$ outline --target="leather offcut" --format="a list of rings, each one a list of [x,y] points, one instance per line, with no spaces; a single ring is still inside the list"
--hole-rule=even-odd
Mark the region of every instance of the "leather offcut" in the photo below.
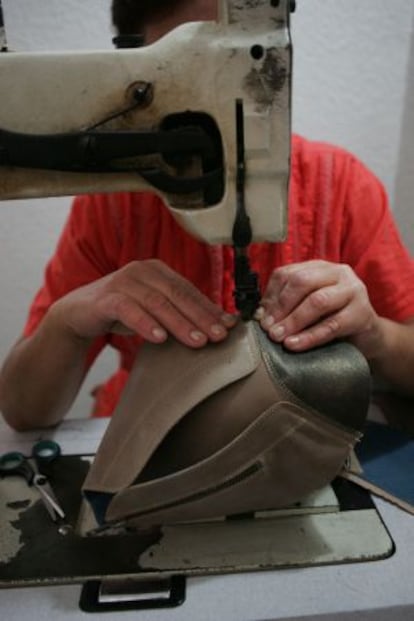
[[[240,323],[223,343],[209,345],[199,350],[192,350],[172,339],[161,346],[146,344],[134,366],[115,412],[99,447],[83,488],[100,525],[123,522],[130,527],[137,528],[276,508],[296,502],[309,493],[331,481],[337,474],[358,439],[367,414],[370,395],[370,372],[364,357],[350,343],[336,342],[306,353],[290,353],[268,339],[256,322]]]

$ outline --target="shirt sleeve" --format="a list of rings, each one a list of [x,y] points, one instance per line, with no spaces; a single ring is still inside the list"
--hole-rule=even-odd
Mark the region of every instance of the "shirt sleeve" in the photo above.
[[[366,284],[372,305],[379,315],[396,321],[405,321],[414,317],[414,260],[403,243],[392,214],[384,187],[381,182],[360,162],[353,157],[350,168],[350,181],[347,185],[342,233],[342,253],[343,261],[351,265],[358,276]]]

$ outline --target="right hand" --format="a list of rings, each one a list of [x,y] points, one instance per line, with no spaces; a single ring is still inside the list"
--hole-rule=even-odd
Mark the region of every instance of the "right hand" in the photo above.
[[[202,294],[196,287],[159,260],[133,261],[115,272],[69,293],[56,302],[51,308],[51,312],[60,324],[78,338],[89,340],[110,332],[129,334],[136,334],[153,343],[163,343],[170,334],[187,346],[197,348],[204,346],[208,341],[219,342],[226,338],[229,329],[235,325],[237,318],[228,314]]]

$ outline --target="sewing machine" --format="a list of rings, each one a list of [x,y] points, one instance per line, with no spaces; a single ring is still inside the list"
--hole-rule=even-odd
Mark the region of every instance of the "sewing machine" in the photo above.
[[[289,2],[244,2],[221,0],[219,23],[190,23],[182,25],[153,45],[110,52],[31,54],[8,52],[0,55],[0,77],[3,93],[7,93],[7,104],[0,108],[0,199],[112,191],[152,189],[161,195],[180,223],[193,234],[211,243],[231,243],[236,210],[238,168],[243,157],[245,166],[244,194],[255,240],[281,241],[286,233],[286,202],[289,168],[291,51],[289,33]],[[242,106],[239,122],[236,101]],[[244,141],[240,134],[244,124]]]
[[[252,287],[241,296],[241,305],[250,315],[254,306],[255,283],[250,282],[245,250],[251,240],[282,241],[286,235],[289,164],[291,53],[289,30],[290,2],[247,2],[221,0],[219,22],[185,24],[152,46],[101,53],[37,54],[4,53],[0,55],[0,82],[9,102],[0,111],[0,199],[61,195],[90,192],[135,191],[150,188],[161,195],[182,226],[209,243],[232,243],[243,266],[240,285]],[[312,498],[292,510],[293,522],[287,521],[286,514],[261,516],[257,522],[235,522],[224,530],[222,522],[209,525],[208,550],[214,555],[207,561],[202,537],[194,539],[201,527],[180,528],[181,548],[169,548],[169,538],[163,546],[149,539],[139,553],[144,578],[176,574],[191,575],[321,564],[390,556],[394,548],[371,504],[345,514],[340,508],[348,503],[325,490],[319,499]],[[23,544],[23,564],[17,559],[17,576],[4,578],[1,586],[83,581],[112,574],[119,578],[135,573],[137,556],[125,567],[89,569],[86,576],[72,566],[64,574],[51,576],[50,566],[43,567],[43,578],[19,573],[33,549]],[[13,487],[6,498],[9,511],[17,511],[20,524],[41,509],[33,495],[21,498],[21,488]],[[241,559],[234,551],[234,543],[241,540],[240,527],[253,549]],[[78,455],[79,487],[88,462]],[[51,549],[58,551],[64,546],[54,532]],[[338,530],[346,533],[336,548]],[[229,551],[223,554],[222,546],[230,542]],[[212,550],[212,542],[219,540],[220,546]],[[287,542],[284,555],[280,555],[282,544]],[[60,572],[64,565],[54,562]],[[25,506],[9,505],[25,501]],[[194,552],[188,565],[190,548]]]
[[[0,199],[115,191],[151,189],[161,195],[179,223],[193,235],[211,243],[232,243],[236,250],[236,302],[245,319],[250,318],[260,298],[257,281],[249,269],[246,248],[252,240],[282,241],[286,235],[290,140],[291,49],[289,26],[291,2],[238,2],[234,0],[221,0],[219,22],[186,23],[154,44],[137,49],[120,49],[116,52],[39,54],[3,53],[0,57],[0,80],[8,102],[0,111]]]

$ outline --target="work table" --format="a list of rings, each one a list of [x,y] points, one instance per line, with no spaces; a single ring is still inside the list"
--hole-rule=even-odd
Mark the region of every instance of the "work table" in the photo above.
[[[115,612],[104,613],[107,621],[140,619],[144,621],[207,621],[221,619],[228,621],[262,621],[279,620],[328,621],[335,615],[337,621],[357,620],[362,621],[407,621],[414,618],[414,520],[412,516],[381,500],[375,500],[379,512],[396,546],[396,552],[386,560],[295,569],[187,578],[186,600],[180,607],[163,610]],[[56,619],[71,621],[85,619],[85,613],[78,608],[81,585],[48,586],[0,590],[0,618],[9,621],[31,621],[33,614],[38,621],[47,620],[52,613]],[[0,452],[17,449],[27,452],[38,437],[51,437],[60,443],[64,454],[94,453],[108,423],[107,419],[85,420],[74,419],[63,422],[57,429],[46,432],[29,432],[21,434],[12,431],[2,422],[0,426]]]

